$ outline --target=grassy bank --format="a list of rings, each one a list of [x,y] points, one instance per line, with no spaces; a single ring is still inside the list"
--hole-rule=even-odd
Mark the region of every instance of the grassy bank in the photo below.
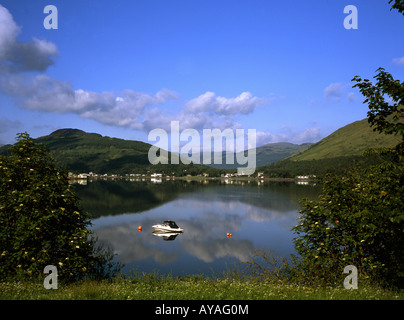
[[[226,299],[233,300],[404,300],[404,291],[392,291],[370,286],[359,285],[357,290],[345,290],[342,285],[338,287],[308,287],[280,284],[228,277],[212,279],[207,279],[200,276],[192,276],[180,278],[175,278],[168,276],[161,277],[151,274],[140,277],[129,279],[119,279],[112,281],[85,281],[67,285],[59,284],[58,289],[45,290],[42,283],[10,282],[0,283],[0,299],[5,300],[11,299],[26,300],[110,300],[222,300]]]

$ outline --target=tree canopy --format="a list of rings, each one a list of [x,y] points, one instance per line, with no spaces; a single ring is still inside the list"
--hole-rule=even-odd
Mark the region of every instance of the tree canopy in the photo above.
[[[20,133],[17,138],[18,142],[12,147],[10,156],[0,156],[0,279],[19,277],[41,277],[45,266],[50,265],[56,266],[61,280],[70,281],[83,278],[88,275],[95,275],[102,265],[107,262],[100,252],[97,257],[97,249],[89,229],[90,221],[90,215],[79,208],[78,199],[69,186],[66,172],[56,167],[55,162],[45,147],[34,143],[27,133]]]

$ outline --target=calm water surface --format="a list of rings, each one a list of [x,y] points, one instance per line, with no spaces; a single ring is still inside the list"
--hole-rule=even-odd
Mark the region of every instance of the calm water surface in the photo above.
[[[127,273],[134,268],[141,273],[155,271],[177,275],[202,273],[208,275],[219,274],[238,263],[247,260],[254,250],[266,247],[280,255],[287,256],[293,253],[293,233],[289,230],[297,223],[299,200],[305,197],[316,198],[320,190],[319,186],[299,185],[292,183],[241,181],[213,181],[205,182],[193,181],[189,182],[180,180],[172,181],[121,181],[95,181],[85,185],[77,185],[76,189],[81,201],[83,209],[93,214],[92,227],[100,242],[104,243],[111,247],[117,255],[116,259],[125,264],[123,272]],[[167,240],[154,234],[152,226],[165,220],[174,220],[185,231],[172,239]],[[138,231],[138,226],[142,226],[142,232]],[[233,237],[227,237],[227,233],[231,233]]]

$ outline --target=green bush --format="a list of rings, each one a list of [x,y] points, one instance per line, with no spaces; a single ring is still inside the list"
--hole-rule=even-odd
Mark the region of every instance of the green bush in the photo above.
[[[20,133],[17,138],[18,142],[12,146],[11,155],[6,157],[0,157],[0,280],[18,277],[27,278],[43,277],[43,270],[46,265],[53,265],[57,267],[60,281],[71,281],[83,278],[87,275],[94,275],[106,258],[101,255],[95,256],[95,243],[88,228],[90,224],[89,215],[78,208],[78,200],[74,193],[70,190],[66,172],[57,168],[47,149],[34,143],[27,133]]]
[[[373,280],[387,284],[402,285],[404,278],[404,253],[403,249],[404,239],[404,166],[391,164],[387,166],[375,166],[366,170],[354,171],[342,178],[331,176],[326,177],[321,198],[318,202],[305,200],[301,212],[300,223],[294,229],[298,236],[295,240],[295,247],[300,256],[308,274],[319,277],[325,282],[340,281],[341,274],[345,266],[350,265],[356,266],[362,275],[369,277]]]
[[[380,164],[348,171],[344,178],[328,175],[324,182],[323,192],[319,201],[304,200],[299,224],[293,229],[298,236],[295,240],[295,248],[301,258],[300,268],[310,281],[319,280],[326,283],[335,282],[347,265],[355,265],[362,275],[385,285],[404,286],[404,144],[404,82],[397,81],[380,67],[376,76],[377,82],[374,86],[369,80],[356,76],[353,80],[366,98],[364,102],[369,104],[368,121],[375,130],[381,133],[401,136],[401,141],[395,148],[375,151],[384,161]],[[391,101],[385,101],[386,96]]]

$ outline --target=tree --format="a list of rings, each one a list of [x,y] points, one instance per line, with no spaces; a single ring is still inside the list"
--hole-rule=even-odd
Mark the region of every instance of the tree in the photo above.
[[[389,4],[390,4],[394,1],[394,4],[392,5],[392,9],[396,9],[401,13],[404,15],[404,0],[393,0],[389,0]]]
[[[79,208],[77,198],[70,188],[67,179],[67,172],[56,167],[54,161],[45,147],[34,143],[27,133],[20,133],[17,138],[17,143],[11,147],[11,156],[0,156],[0,280],[12,277],[42,277],[45,265],[53,265],[57,267],[60,280],[70,281],[80,279],[87,275],[94,275],[96,271],[107,260],[101,255],[95,255],[96,250],[94,241],[88,228],[90,224],[89,215]]]
[[[300,266],[309,273],[320,278],[322,283],[334,283],[340,281],[341,272],[346,265],[355,265],[363,275],[369,276],[372,280],[386,284],[403,285],[404,277],[404,256],[403,252],[404,236],[404,179],[404,166],[396,164],[388,166],[374,166],[369,169],[361,169],[353,170],[343,178],[330,175],[325,179],[320,201],[305,200],[301,211],[300,222],[294,229],[298,236],[295,240],[295,249],[302,258]]]
[[[404,142],[404,83],[394,79],[391,75],[382,68],[378,68],[378,74],[373,78],[377,79],[377,83],[374,85],[367,79],[362,80],[359,76],[356,76],[351,80],[357,82],[353,87],[358,87],[365,98],[364,103],[368,103],[369,107],[369,110],[367,114],[370,125],[374,127],[374,131],[378,131],[380,133],[400,135]],[[404,148],[403,143],[398,145],[397,151],[400,152]],[[389,97],[392,103],[386,102],[385,96]]]
[[[293,265],[286,263],[280,268],[276,266],[275,271],[288,279],[311,284],[342,284],[344,267],[351,264],[358,268],[361,281],[366,278],[387,286],[391,285],[404,288],[404,131],[404,83],[396,80],[382,68],[378,68],[377,81],[374,85],[368,79],[362,80],[358,75],[352,79],[358,83],[353,86],[359,88],[369,106],[368,121],[375,130],[382,134],[392,134],[401,136],[401,141],[395,148],[369,151],[381,156],[381,163],[364,168],[357,166],[345,173],[343,177],[328,173],[323,182],[323,189],[318,201],[303,199],[300,213],[299,224],[292,229],[297,235],[294,241],[297,256],[292,256]],[[258,271],[258,275],[269,275],[271,271],[253,261],[249,264]],[[392,8],[404,14],[404,0],[396,0]],[[270,261],[266,264],[273,268],[274,262],[265,254],[259,254],[260,261]]]
[[[340,178],[334,175],[328,175],[325,179],[321,196],[319,201],[303,200],[300,221],[293,229],[296,233],[295,248],[301,258],[299,264],[301,270],[312,281],[314,277],[323,282],[328,283],[336,282],[346,265],[355,265],[361,273],[384,285],[404,286],[404,122],[404,82],[395,79],[382,68],[378,68],[375,85],[367,79],[363,80],[357,75],[352,80],[358,83],[353,86],[359,88],[369,106],[368,121],[375,130],[382,134],[392,134],[401,136],[401,142],[393,149],[373,150],[385,160],[380,164],[365,168],[357,168],[348,172],[344,177]]]

